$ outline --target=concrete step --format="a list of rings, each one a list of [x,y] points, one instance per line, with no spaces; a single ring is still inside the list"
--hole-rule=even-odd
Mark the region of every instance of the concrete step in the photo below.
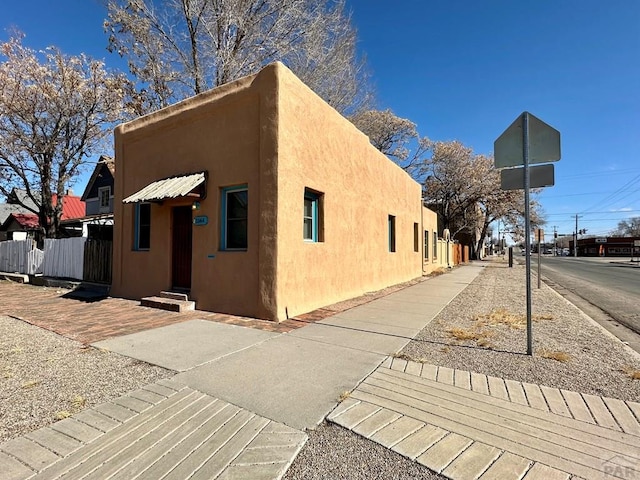
[[[170,299],[183,301],[187,301],[189,300],[188,295],[189,294],[176,292],[168,291],[161,291],[159,295],[160,297]]]
[[[141,306],[167,310],[170,311],[177,312],[190,311],[195,310],[195,301],[189,301],[166,298],[159,296],[153,296],[151,297],[146,297],[141,299]]]

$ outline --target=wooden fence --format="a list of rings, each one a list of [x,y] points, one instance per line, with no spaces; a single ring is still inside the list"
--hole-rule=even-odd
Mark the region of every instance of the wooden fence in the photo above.
[[[112,256],[112,241],[104,240],[88,239],[84,246],[84,258],[83,281],[110,284],[111,280]]]
[[[55,239],[45,239],[44,248],[44,262],[43,275],[53,277],[83,280],[84,252],[84,245],[87,239],[83,237],[73,237],[75,238]]]
[[[33,240],[27,239],[28,240],[5,241],[0,243],[0,271],[10,273],[17,273],[30,275],[43,272],[44,255],[42,250],[37,249]]]

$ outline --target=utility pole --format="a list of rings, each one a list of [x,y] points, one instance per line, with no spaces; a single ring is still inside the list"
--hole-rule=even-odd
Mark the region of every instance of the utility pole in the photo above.
[[[578,236],[579,232],[578,227],[578,219],[582,217],[581,215],[576,214],[575,217],[575,223],[574,244],[574,258],[577,258],[578,244]]]
[[[554,232],[554,244],[553,255],[556,256],[557,256],[557,226],[553,226]]]

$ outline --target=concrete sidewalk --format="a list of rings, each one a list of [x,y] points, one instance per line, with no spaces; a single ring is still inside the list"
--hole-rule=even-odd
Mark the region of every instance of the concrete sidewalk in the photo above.
[[[349,391],[380,365],[385,358],[401,349],[480,273],[483,267],[471,264],[417,284],[283,335],[256,331],[233,326],[194,321],[97,342],[94,346],[180,371],[174,378],[182,384],[296,429],[313,428],[321,422],[336,404],[341,394]]]

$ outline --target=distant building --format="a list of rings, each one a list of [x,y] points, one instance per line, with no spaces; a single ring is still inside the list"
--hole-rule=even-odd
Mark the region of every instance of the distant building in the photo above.
[[[632,253],[636,256],[640,255],[640,247],[634,247],[634,242],[640,241],[640,237],[593,237],[578,239],[578,245],[577,256],[589,256],[593,257],[597,256],[612,257],[631,257]],[[570,248],[573,253],[574,240],[569,240]]]

